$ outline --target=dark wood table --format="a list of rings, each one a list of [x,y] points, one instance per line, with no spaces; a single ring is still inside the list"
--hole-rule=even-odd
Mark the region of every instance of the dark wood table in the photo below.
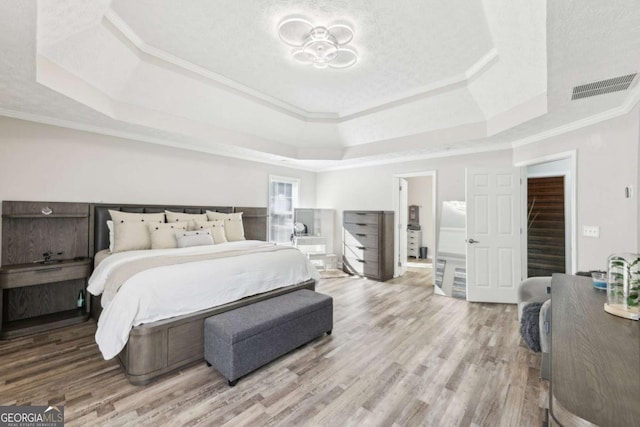
[[[552,283],[552,325],[550,411],[554,422],[564,426],[640,426],[640,322],[617,317],[605,312],[603,306],[606,299],[606,291],[594,289],[591,278],[554,273]]]

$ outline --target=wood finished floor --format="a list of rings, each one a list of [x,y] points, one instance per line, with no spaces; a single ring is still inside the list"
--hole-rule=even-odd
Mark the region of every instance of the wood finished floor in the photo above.
[[[93,321],[28,337],[0,342],[0,405],[65,405],[66,426],[126,425],[177,426],[261,425],[276,426],[541,426],[547,392],[546,383],[539,380],[539,356],[529,351],[519,339],[515,305],[479,304],[433,295],[432,286],[427,285],[429,270],[384,283],[352,278],[322,280],[316,290],[334,296],[334,331],[242,379],[231,389],[221,376],[202,362],[143,387],[132,386],[125,380],[117,361],[103,361],[93,339],[96,327]]]

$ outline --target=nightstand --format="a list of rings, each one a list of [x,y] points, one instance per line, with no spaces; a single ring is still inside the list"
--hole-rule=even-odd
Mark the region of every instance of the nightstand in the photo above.
[[[90,258],[81,260],[68,260],[46,264],[19,264],[3,266],[0,271],[0,339],[6,339],[30,334],[82,322],[89,318],[86,294],[86,283],[91,271]],[[85,303],[83,307],[77,308],[78,294],[82,292]]]
[[[88,306],[85,288],[93,266],[88,252],[89,244],[89,205],[84,203],[14,201],[2,201],[2,245],[0,275],[0,339],[4,339],[26,335],[85,321],[88,317]],[[84,301],[83,307],[77,308],[77,302],[81,291]],[[55,256],[66,259],[60,260],[49,260]],[[34,262],[43,258],[49,262]]]

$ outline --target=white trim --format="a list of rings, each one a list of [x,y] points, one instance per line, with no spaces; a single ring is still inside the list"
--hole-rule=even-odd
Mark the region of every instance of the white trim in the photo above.
[[[570,170],[571,178],[571,189],[570,193],[571,201],[571,271],[566,273],[577,273],[578,253],[578,246],[577,242],[578,234],[578,227],[577,214],[578,210],[577,191],[578,185],[577,150],[568,151],[557,153],[535,158],[524,160],[517,163],[514,166],[523,168],[526,173],[526,167],[559,160],[569,159],[571,164]],[[526,191],[523,192],[524,203],[526,207]],[[524,220],[523,223],[526,224],[526,208],[523,215]],[[526,254],[526,246],[524,246],[522,251]],[[527,245],[526,237],[522,244]],[[528,264],[524,263],[523,269]]]
[[[415,161],[458,156],[507,150],[512,150],[511,143],[483,144],[479,143],[476,147],[471,147],[456,149],[448,149],[433,153],[417,154],[411,153],[393,158],[383,158],[367,161],[363,161],[357,164],[344,165],[340,165],[316,169],[317,172],[326,172],[339,170],[352,169],[375,166],[379,165],[411,162]]]
[[[523,160],[514,164],[515,167],[531,166],[544,163],[575,157],[577,154],[577,150],[568,150],[570,151],[561,152],[547,155],[530,159]]]
[[[428,176],[432,176],[432,216],[433,220],[432,229],[434,245],[431,251],[433,262],[434,275],[433,278],[435,289],[435,268],[437,256],[438,238],[437,229],[438,220],[437,215],[438,197],[437,170],[424,171],[407,173],[394,174],[392,177],[393,192],[392,190],[393,200],[394,222],[394,277],[397,277],[397,261],[399,257],[399,238],[398,233],[400,204],[399,187],[400,178],[407,178]]]
[[[129,49],[134,48],[141,53],[161,62],[175,66],[181,69],[205,78],[221,85],[236,92],[240,92],[245,95],[267,102],[271,108],[278,107],[277,110],[282,112],[283,108],[287,113],[292,114],[301,119],[309,118],[311,113],[296,107],[283,101],[260,92],[214,72],[168,53],[162,50],[146,44],[135,32],[118,14],[111,9],[108,9],[104,16],[104,22],[111,24],[104,27],[114,35],[114,31],[118,31],[130,44]],[[326,117],[321,113],[314,118],[335,118],[335,115],[329,115]]]
[[[269,164],[289,169],[317,172],[315,169],[283,161],[284,158],[276,160],[256,158],[250,158],[251,155],[257,156],[265,153],[255,151],[250,149],[245,149],[253,153],[239,154],[218,151],[215,149],[195,144],[191,144],[186,142],[180,142],[138,134],[133,132],[115,130],[98,126],[94,126],[67,120],[12,110],[0,107],[0,116],[5,117],[69,129],[101,135],[131,140],[163,146],[178,149],[213,155],[221,157],[233,158],[255,163]]]
[[[214,82],[234,92],[245,96],[259,102],[263,105],[307,122],[340,123],[402,105],[466,85],[490,68],[498,60],[498,53],[495,47],[491,49],[462,73],[450,78],[438,81],[404,93],[399,96],[376,101],[376,105],[363,106],[340,112],[311,112],[256,90],[202,67],[168,53],[145,43],[125,21],[112,9],[108,9],[103,18],[103,23],[108,23],[104,27],[113,34],[115,30],[128,42],[130,50],[133,47],[141,53],[154,59],[205,78]]]
[[[516,140],[512,142],[512,148],[516,148],[524,146],[572,131],[579,129],[610,119],[627,114],[631,111],[640,100],[640,84],[636,84],[634,89],[631,90],[630,94],[626,99],[624,103],[617,107],[576,121],[564,124],[564,125]]]

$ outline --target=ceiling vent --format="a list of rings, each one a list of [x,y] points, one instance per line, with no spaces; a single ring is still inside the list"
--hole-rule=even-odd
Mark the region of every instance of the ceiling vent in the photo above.
[[[589,97],[600,95],[608,93],[627,90],[633,81],[637,73],[627,75],[576,86],[574,87],[571,99],[574,100]]]

